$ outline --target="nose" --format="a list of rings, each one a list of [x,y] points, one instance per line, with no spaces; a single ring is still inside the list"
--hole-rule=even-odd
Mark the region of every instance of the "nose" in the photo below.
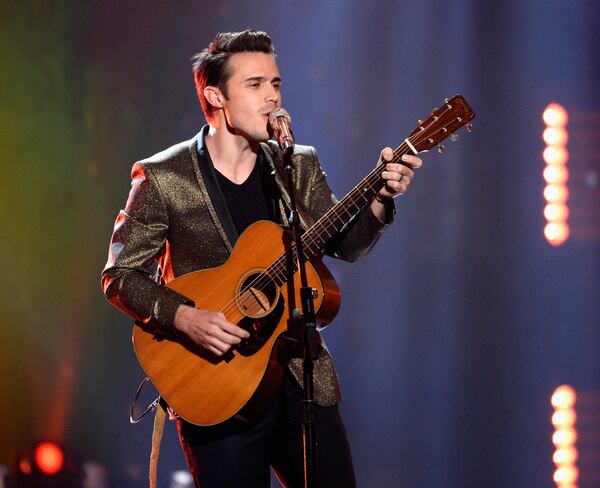
[[[266,101],[269,103],[273,103],[274,105],[278,106],[280,101],[280,92],[275,87],[271,86],[269,87],[266,97]]]

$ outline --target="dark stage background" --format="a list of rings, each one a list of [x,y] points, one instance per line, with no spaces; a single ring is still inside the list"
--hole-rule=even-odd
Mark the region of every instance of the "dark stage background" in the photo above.
[[[591,0],[509,1],[240,1],[4,1],[0,18],[0,205],[1,243],[0,463],[8,463],[17,450],[40,438],[60,439],[86,459],[106,464],[114,487],[144,487],[152,421],[129,426],[128,407],[142,374],[130,346],[131,321],[106,304],[98,285],[114,218],[127,198],[131,163],[195,134],[204,122],[192,80],[190,56],[207,45],[216,32],[255,26],[273,35],[284,83],[284,105],[292,115],[297,141],[316,146],[335,192],[341,197],[373,167],[382,146],[395,146],[447,96],[462,92],[477,112],[473,133],[446,147],[446,154],[428,153],[409,194],[397,200],[397,220],[367,259],[355,265],[328,261],[343,289],[342,311],[325,336],[336,358],[345,397],[342,408],[352,446],[360,487],[552,487],[551,392],[563,382],[588,391],[600,389],[600,289],[598,241],[574,239],[555,249],[544,240],[541,111],[552,100],[574,110],[599,111],[600,3]],[[171,422],[161,453],[159,476],[163,487],[170,471],[185,467]]]

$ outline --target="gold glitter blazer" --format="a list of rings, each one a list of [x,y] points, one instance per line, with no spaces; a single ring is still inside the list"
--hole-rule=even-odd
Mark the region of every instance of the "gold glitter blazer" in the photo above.
[[[237,239],[238,234],[217,182],[214,170],[204,146],[205,127],[196,137],[134,164],[132,171],[132,186],[126,206],[117,216],[109,250],[108,260],[102,274],[102,287],[107,298],[115,306],[145,325],[153,328],[158,335],[168,335],[174,331],[174,319],[177,308],[189,300],[163,285],[186,273],[223,264],[228,258]],[[294,150],[296,198],[302,226],[306,229],[337,202],[327,182],[313,147],[296,145]],[[392,219],[394,208],[390,205],[385,223],[374,216],[369,207],[348,226],[327,253],[344,260],[355,261],[366,255]],[[281,225],[287,226],[287,209],[289,204],[279,150],[276,144],[271,141],[261,144],[262,153],[258,161],[275,197],[276,214]],[[329,351],[324,346],[314,368],[315,400],[322,406],[333,406],[341,400],[338,380]],[[302,385],[302,359],[293,358],[288,365],[296,378]]]

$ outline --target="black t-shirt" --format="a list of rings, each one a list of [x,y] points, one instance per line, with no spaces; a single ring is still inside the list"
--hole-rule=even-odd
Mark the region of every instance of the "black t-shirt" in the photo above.
[[[220,187],[226,201],[228,209],[232,217],[237,230],[240,234],[249,226],[255,222],[261,220],[273,220],[271,199],[265,190],[265,183],[262,176],[260,158],[259,156],[251,173],[243,183],[237,184],[228,179],[215,169],[215,173]]]

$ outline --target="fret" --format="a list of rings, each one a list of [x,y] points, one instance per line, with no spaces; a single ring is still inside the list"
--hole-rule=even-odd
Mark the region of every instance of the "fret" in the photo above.
[[[331,234],[327,232],[327,227],[323,227],[323,232],[330,238],[332,237],[333,233]]]

